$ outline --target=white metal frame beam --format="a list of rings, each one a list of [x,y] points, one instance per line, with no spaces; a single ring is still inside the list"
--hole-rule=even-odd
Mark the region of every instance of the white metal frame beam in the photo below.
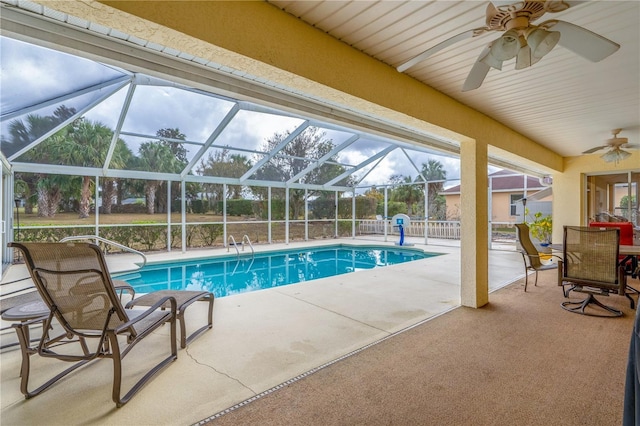
[[[309,127],[309,122],[310,121],[306,120],[286,137],[286,138],[279,143],[272,149],[270,153],[255,163],[253,167],[247,171],[244,175],[240,177],[240,181],[243,182],[246,180],[262,167],[280,151]]]
[[[240,110],[240,105],[236,104],[226,115],[222,121],[218,125],[201,148],[198,151],[192,159],[185,168],[181,171],[180,177],[183,178],[189,173],[195,164],[196,164],[217,138],[225,129]]]
[[[329,181],[324,185],[331,186],[343,179],[351,175],[361,169],[365,167],[375,161],[382,158],[397,148],[396,144],[388,146],[388,147],[361,163],[357,166],[350,170],[345,171],[345,172],[333,179]]]

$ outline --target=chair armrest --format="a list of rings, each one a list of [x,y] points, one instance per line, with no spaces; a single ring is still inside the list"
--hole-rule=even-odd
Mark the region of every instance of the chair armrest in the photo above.
[[[534,258],[536,258],[542,261],[547,259],[543,259],[542,260],[542,256],[539,254],[530,254],[523,250],[519,252],[524,256],[528,257],[529,259]],[[557,258],[559,263],[563,258],[557,255],[548,254],[544,254],[544,258]]]
[[[148,316],[159,308],[161,308],[168,300],[171,306],[170,309],[172,316],[176,317],[177,309],[177,305],[176,300],[173,296],[168,296],[161,299],[156,303],[150,307],[141,314],[114,329],[115,332],[118,333],[125,329],[130,327]]]

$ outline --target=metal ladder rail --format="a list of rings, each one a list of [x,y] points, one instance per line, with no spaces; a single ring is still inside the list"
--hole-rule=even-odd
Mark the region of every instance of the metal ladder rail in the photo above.
[[[123,245],[114,241],[109,240],[102,237],[97,236],[93,235],[84,235],[82,236],[72,236],[66,237],[61,239],[60,242],[66,242],[78,240],[94,240],[97,242],[99,241],[113,246],[125,251],[127,251],[141,256],[143,260],[142,265],[137,269],[139,269],[145,266],[147,262],[147,258],[145,254],[139,251]],[[128,272],[126,271],[118,271],[121,272]]]
[[[229,242],[230,240],[236,250],[238,258],[240,254],[238,249],[237,244],[233,235],[229,235],[227,242],[227,249],[228,253],[230,250],[230,246]]]
[[[243,250],[244,252],[244,247],[245,239],[246,241],[250,247],[252,252],[252,256],[256,255],[255,254],[255,252],[251,242],[247,234],[246,233],[243,237],[242,242],[243,246]]]

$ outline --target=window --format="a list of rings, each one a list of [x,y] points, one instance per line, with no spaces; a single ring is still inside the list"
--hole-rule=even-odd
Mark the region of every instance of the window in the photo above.
[[[621,173],[596,175],[587,176],[587,222],[630,221],[637,227],[640,223],[638,216],[638,201],[640,194],[640,173],[634,172],[625,172]]]
[[[510,215],[512,216],[516,216],[516,202],[522,199],[524,195],[523,193],[519,193],[515,194],[511,194],[510,197]]]

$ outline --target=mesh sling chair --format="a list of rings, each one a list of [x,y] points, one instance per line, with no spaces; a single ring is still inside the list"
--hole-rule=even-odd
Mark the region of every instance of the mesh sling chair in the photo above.
[[[111,358],[113,362],[113,379],[112,398],[118,408],[124,405],[157,373],[177,358],[176,329],[176,305],[174,297],[165,297],[146,310],[132,310],[124,308],[108,273],[104,257],[98,246],[85,243],[14,243],[8,245],[22,251],[29,271],[40,295],[51,312],[45,320],[45,329],[49,330],[54,319],[62,328],[62,333],[54,338],[45,332],[36,347],[31,347],[28,338],[28,322],[14,324],[22,352],[21,379],[21,390],[27,399],[44,391],[60,379],[78,368],[96,359]],[[135,383],[125,395],[121,397],[122,373],[122,360],[134,346],[159,327],[168,322],[170,328],[169,355],[155,365]],[[28,390],[30,367],[30,356],[35,355],[72,363],[68,368],[32,391]],[[161,309],[166,302],[171,305],[170,309]]]
[[[31,313],[44,304],[40,294],[34,286],[24,288],[4,293],[0,295],[0,315],[4,321],[22,321],[24,317],[29,318]],[[121,300],[126,292],[131,300],[135,298],[135,290],[131,285],[124,281],[120,280],[113,280],[114,287]],[[1,327],[0,332],[3,332],[13,326]],[[3,345],[0,349],[17,344],[15,342],[8,345]],[[36,321],[30,322],[35,325]]]
[[[613,308],[602,303],[596,299],[595,295],[607,296],[612,293],[626,296],[630,301],[631,309],[635,306],[634,301],[626,291],[626,277],[624,269],[618,262],[620,230],[615,228],[603,229],[584,227],[565,226],[563,240],[563,259],[559,262],[558,277],[558,284],[563,286],[568,284],[572,287],[564,294],[567,298],[569,291],[587,293],[588,297],[582,301],[576,302],[566,301],[562,303],[562,308],[568,311],[585,315],[606,317],[623,315],[622,311]],[[590,307],[595,309],[586,310]]]
[[[543,262],[539,253],[530,238],[530,231],[528,225],[524,223],[517,223],[516,226],[517,241],[519,242],[520,248],[519,252],[522,254],[525,270],[525,285],[524,290],[526,293],[528,282],[528,276],[527,271],[531,270],[535,272],[535,277],[534,286],[537,286],[538,271],[548,270],[557,268],[557,264],[549,262]]]

